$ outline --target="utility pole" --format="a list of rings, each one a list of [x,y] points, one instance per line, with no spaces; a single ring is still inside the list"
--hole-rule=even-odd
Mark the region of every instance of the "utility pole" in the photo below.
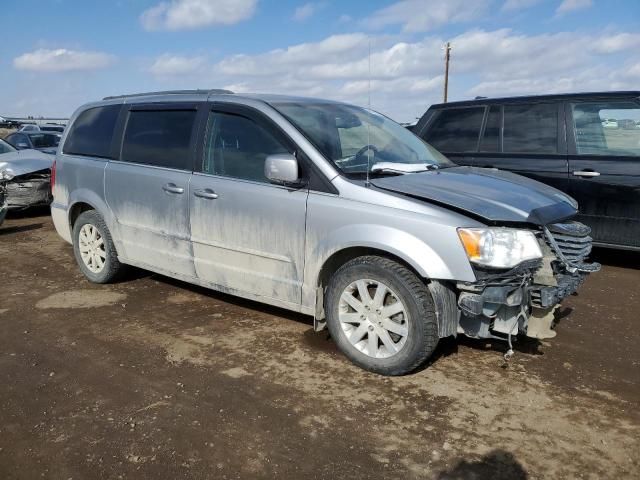
[[[448,99],[448,92],[449,70],[451,46],[450,42],[447,42],[444,48],[445,50],[445,67],[444,90],[444,103],[446,103]]]

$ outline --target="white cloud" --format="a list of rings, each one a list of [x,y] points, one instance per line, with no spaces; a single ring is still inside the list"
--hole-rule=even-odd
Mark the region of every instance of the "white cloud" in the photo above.
[[[277,49],[263,54],[253,55],[236,55],[225,58],[218,65],[221,72],[227,75],[269,76],[275,73],[285,73],[296,67],[307,65],[319,65],[326,59],[332,59],[336,62],[343,63],[351,59],[360,58],[363,53],[367,51],[369,39],[367,35],[359,33],[335,35],[315,43],[305,43],[292,46],[285,49]]]
[[[215,25],[232,25],[252,17],[256,9],[257,0],[172,0],[162,2],[146,10],[141,14],[140,19],[144,28],[151,31],[160,30],[168,30],[172,31],[194,29]]]
[[[197,56],[191,57],[167,54],[163,54],[156,59],[149,69],[150,72],[157,76],[189,75],[197,72],[206,66],[206,59],[202,56]]]
[[[441,0],[402,0],[375,12],[364,20],[365,25],[371,28],[378,29],[393,25],[402,25],[404,32],[411,32],[428,31],[449,23],[456,23],[470,21],[483,15],[490,4],[490,0],[476,0],[472,2],[465,0],[449,0],[445,2]]]
[[[507,11],[511,11],[522,10],[533,6],[541,2],[543,0],[506,0],[502,7],[502,10]]]
[[[601,53],[614,53],[630,49],[640,49],[640,34],[636,33],[622,33],[619,34],[603,36],[599,41],[590,47],[595,51]]]
[[[320,10],[325,7],[326,4],[323,2],[310,2],[302,5],[296,8],[293,15],[293,19],[296,21],[301,22],[306,20],[315,14]]]
[[[593,4],[593,0],[563,0],[561,4],[558,7],[556,11],[556,15],[560,16],[566,13],[574,11],[591,7]]]
[[[104,68],[109,66],[115,62],[115,56],[100,52],[84,51],[61,49],[38,49],[38,50],[20,55],[13,60],[14,67],[19,70],[25,70],[45,72],[55,72],[89,70],[95,70]]]
[[[428,35],[411,42],[403,42],[391,37],[353,33],[330,36],[318,42],[304,43],[252,55],[231,55],[211,64],[198,57],[161,56],[156,63],[176,75],[184,73],[181,86],[206,79],[207,85],[226,88],[238,92],[287,93],[342,100],[366,106],[371,85],[372,107],[398,120],[408,121],[423,113],[430,104],[441,101],[443,82],[443,37]],[[471,30],[450,39],[453,45],[450,84],[451,100],[472,98],[477,95],[497,96],[568,91],[627,89],[636,88],[640,72],[640,34],[608,31],[587,33],[577,32],[531,35],[520,34],[509,29],[501,29],[493,31]],[[369,75],[369,41],[371,41],[371,75]],[[172,77],[172,87],[179,84],[177,77]],[[210,79],[216,79],[216,85],[210,85]]]

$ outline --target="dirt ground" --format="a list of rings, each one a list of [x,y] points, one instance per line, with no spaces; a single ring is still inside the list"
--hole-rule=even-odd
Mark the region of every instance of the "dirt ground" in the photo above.
[[[80,275],[69,246],[57,236],[45,212],[8,219],[0,230],[0,479],[172,478],[282,478],[499,479],[640,478],[640,327],[640,254],[599,250],[594,255],[606,265],[561,310],[557,337],[541,344],[519,340],[513,361],[506,367],[502,358],[504,344],[461,339],[442,342],[432,363],[420,371],[402,378],[386,378],[359,370],[338,353],[326,333],[313,333],[310,318],[198,288],[156,275],[135,271],[122,283],[105,286],[91,285]]]

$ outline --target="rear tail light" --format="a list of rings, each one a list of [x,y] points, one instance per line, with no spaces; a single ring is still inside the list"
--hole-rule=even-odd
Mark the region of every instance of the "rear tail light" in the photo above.
[[[51,168],[51,174],[50,181],[51,193],[53,196],[54,185],[55,187],[56,173],[56,162],[54,159],[54,161]]]

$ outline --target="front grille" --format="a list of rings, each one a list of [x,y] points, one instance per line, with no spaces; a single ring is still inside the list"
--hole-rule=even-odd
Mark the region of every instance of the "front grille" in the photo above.
[[[565,258],[573,263],[579,263],[584,261],[591,251],[592,245],[592,238],[589,236],[590,228],[583,224],[575,222],[550,225],[549,230],[558,247],[565,257]]]
[[[592,249],[592,239],[590,236],[591,229],[587,226],[578,222],[568,222],[549,225],[546,229],[546,242],[553,251],[566,263],[571,267],[576,267],[581,270],[591,271],[591,267],[585,262]],[[594,269],[599,269],[599,266]]]

